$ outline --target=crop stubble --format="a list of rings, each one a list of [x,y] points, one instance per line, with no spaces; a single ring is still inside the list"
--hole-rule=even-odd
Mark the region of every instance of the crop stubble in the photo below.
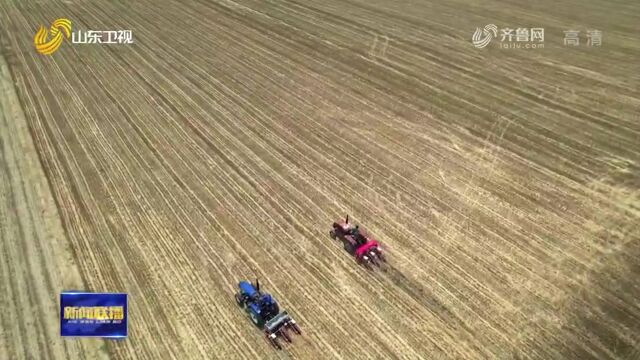
[[[595,14],[578,19],[564,6],[552,15],[534,6],[489,2],[481,8],[461,2],[326,1],[311,5],[296,1],[162,1],[92,5],[64,2],[3,3],[5,48],[36,146],[87,290],[128,292],[130,296],[130,339],[107,345],[114,358],[356,357],[455,358],[626,358],[637,354],[640,313],[638,277],[638,203],[639,139],[637,66],[631,65],[639,45],[625,41],[634,27],[633,5],[612,4],[609,14],[619,18],[614,25]],[[284,353],[274,353],[236,307],[232,297],[236,280],[257,277],[300,322],[305,335]],[[124,47],[63,45],[52,58],[34,53],[29,39],[38,24],[51,22],[55,13],[71,18],[75,27],[133,30],[136,44]],[[391,266],[386,273],[372,275],[358,268],[326,234],[331,221],[347,212],[360,221],[389,249]],[[547,49],[476,50],[468,43],[472,30],[491,21],[509,26],[545,26]],[[575,25],[606,26],[604,47],[590,50],[562,48],[560,31]],[[45,325],[24,320],[3,339],[11,354],[19,354],[31,327],[50,340],[58,336]],[[11,291],[39,291],[42,305],[50,288],[12,284]],[[602,4],[581,2],[581,13],[596,14]],[[32,268],[38,266],[42,255],[28,258]],[[16,281],[10,270],[3,268],[3,277]],[[5,246],[22,240],[6,237]]]

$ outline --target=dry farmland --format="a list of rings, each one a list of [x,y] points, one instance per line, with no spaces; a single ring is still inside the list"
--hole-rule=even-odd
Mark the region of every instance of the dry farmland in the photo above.
[[[188,0],[91,1],[3,0],[0,4],[1,75],[0,148],[0,359],[331,359],[640,359],[640,2],[618,0],[606,1],[322,0]],[[60,339],[58,323],[58,293],[65,288],[129,293],[129,339],[122,341]],[[257,278],[297,320],[305,334],[281,351],[273,350],[233,300],[237,280]],[[347,213],[388,247],[388,271],[367,272],[327,236],[331,222]],[[38,55],[32,42],[36,29],[62,16],[72,21],[73,29],[132,30],[133,45],[73,44],[67,39],[53,55]],[[545,28],[544,48],[502,49],[498,38],[481,50],[471,44],[473,31],[492,22],[501,28]],[[564,30],[581,30],[580,46],[563,46]],[[585,34],[590,28],[603,31],[602,46],[588,46]]]

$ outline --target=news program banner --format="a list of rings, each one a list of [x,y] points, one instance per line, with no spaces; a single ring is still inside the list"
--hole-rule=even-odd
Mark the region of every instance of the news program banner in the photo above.
[[[93,337],[116,338],[127,338],[127,293],[100,293],[78,292],[62,292],[60,295],[60,324],[61,336],[66,337]]]

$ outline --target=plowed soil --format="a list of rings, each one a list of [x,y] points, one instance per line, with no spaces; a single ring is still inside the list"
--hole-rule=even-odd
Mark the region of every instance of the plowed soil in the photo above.
[[[5,1],[0,4],[0,36],[4,56],[0,124],[0,300],[0,359],[212,359],[257,358],[430,359],[640,359],[640,43],[637,38],[640,3],[617,1],[492,1],[326,0],[315,2],[269,0]],[[59,338],[57,296],[64,289],[129,293],[129,339],[119,341]],[[239,280],[256,278],[295,317],[304,333],[281,351],[272,349],[232,298]],[[60,17],[70,18],[74,29],[133,30],[134,45],[74,44],[67,40],[52,56],[38,55],[32,44],[34,31]],[[328,234],[331,222],[347,214],[387,247],[388,270],[370,272],[358,266]],[[490,23],[503,27],[543,27],[546,36],[543,49],[500,49],[496,41],[479,50],[470,43],[474,29]],[[582,30],[581,46],[563,46],[564,29]],[[584,34],[589,28],[603,31],[602,47],[588,47]]]

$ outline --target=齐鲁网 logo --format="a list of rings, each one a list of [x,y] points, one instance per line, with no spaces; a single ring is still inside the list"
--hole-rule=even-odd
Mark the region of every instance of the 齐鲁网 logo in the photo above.
[[[487,46],[493,38],[497,36],[497,31],[498,29],[496,25],[492,24],[488,24],[483,29],[477,28],[472,37],[472,41],[475,47],[479,48],[483,48]]]
[[[544,48],[544,28],[523,28],[525,27],[511,28],[507,27],[499,29],[495,24],[489,24],[482,28],[477,28],[473,34],[472,39],[473,45],[477,48],[485,48],[495,37],[499,43],[500,48],[504,49],[511,48],[521,49],[519,48],[529,49]]]

